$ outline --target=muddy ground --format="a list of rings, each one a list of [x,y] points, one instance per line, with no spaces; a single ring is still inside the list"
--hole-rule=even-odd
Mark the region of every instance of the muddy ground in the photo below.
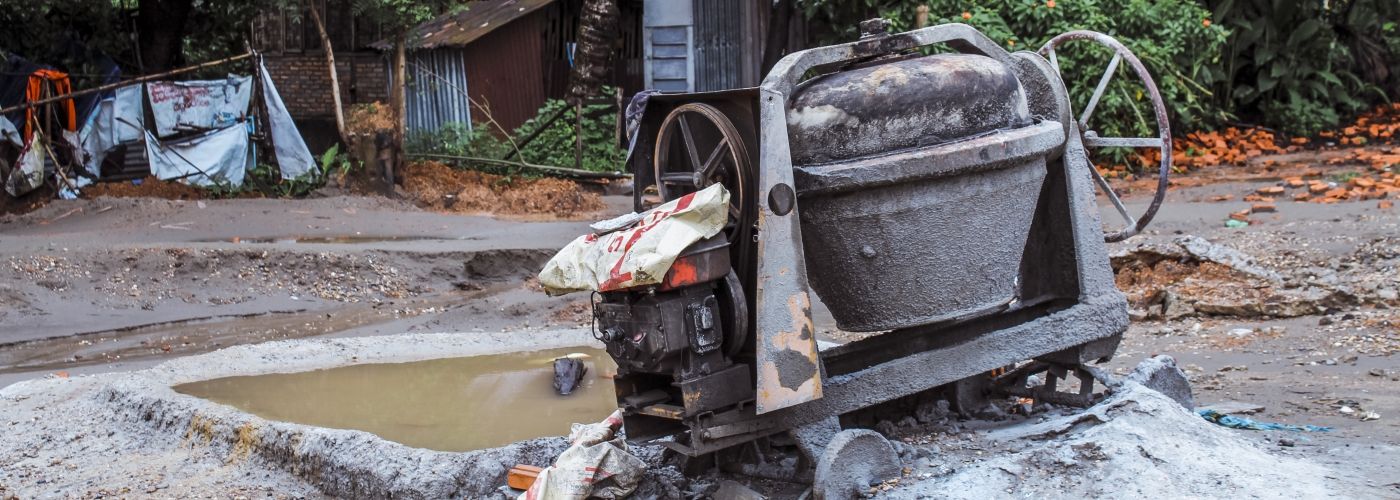
[[[237,345],[284,339],[352,337],[405,332],[495,332],[581,326],[589,316],[585,295],[546,298],[529,279],[553,251],[586,230],[589,220],[626,210],[627,199],[608,196],[605,210],[564,221],[529,221],[431,212],[384,198],[348,196],[300,200],[213,200],[99,199],[55,202],[35,212],[0,219],[0,387],[22,380],[139,369],[184,356]],[[1195,383],[1198,406],[1234,402],[1262,408],[1247,415],[1260,420],[1335,427],[1329,433],[1230,431],[1275,455],[1303,457],[1357,478],[1359,496],[1399,497],[1400,419],[1400,301],[1400,213],[1373,200],[1321,204],[1277,200],[1275,212],[1249,214],[1249,227],[1226,228],[1228,215],[1251,207],[1244,197],[1305,169],[1318,168],[1319,158],[1291,154],[1281,168],[1223,167],[1173,190],[1148,234],[1112,247],[1122,286],[1134,304],[1134,321],[1111,368],[1123,374],[1144,357],[1159,353],[1174,355]],[[996,450],[973,423],[904,422],[889,423],[884,430],[918,446],[941,446],[946,459],[892,487],[887,494],[926,492],[918,483],[938,484],[958,462],[974,468]],[[32,480],[0,474],[0,490],[40,491]],[[818,307],[817,320],[827,341],[847,338]],[[1344,182],[1345,165],[1325,167],[1321,180]],[[266,483],[230,481],[259,493],[283,480],[271,477]],[[93,474],[87,493],[118,487]],[[1131,209],[1140,210],[1147,194],[1138,189],[1127,200]],[[1219,247],[1253,258],[1246,264],[1220,255]],[[13,450],[0,456],[0,466],[25,460]],[[308,492],[297,485],[285,491],[296,496]],[[137,443],[109,444],[114,452]]]

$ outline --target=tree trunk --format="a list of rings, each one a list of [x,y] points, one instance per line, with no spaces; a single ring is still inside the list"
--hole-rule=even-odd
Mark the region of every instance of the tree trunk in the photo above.
[[[349,135],[346,128],[339,80],[331,41],[326,31],[321,17],[315,5],[316,2],[312,2],[308,6],[315,26],[317,30],[324,50],[331,88],[334,115],[341,142],[348,148],[350,146]]]
[[[585,0],[579,24],[578,43],[575,49],[574,66],[571,70],[567,98],[570,104],[580,105],[586,98],[599,95],[602,87],[607,81],[613,42],[616,38],[619,12],[614,0]]]
[[[388,167],[388,178],[391,188],[395,183],[395,171],[402,165],[403,149],[406,133],[406,43],[403,35],[399,35],[395,42],[394,73],[394,87],[392,91],[395,113],[395,127],[393,141],[394,156]]]
[[[772,68],[787,53],[793,0],[775,0],[770,11],[770,15],[768,20],[767,35],[764,47],[761,69],[762,77],[765,77]]]
[[[138,11],[136,22],[139,33],[138,37],[140,56],[144,71],[151,73],[166,71],[180,66],[185,26],[192,10],[193,0],[141,0],[137,6]]]

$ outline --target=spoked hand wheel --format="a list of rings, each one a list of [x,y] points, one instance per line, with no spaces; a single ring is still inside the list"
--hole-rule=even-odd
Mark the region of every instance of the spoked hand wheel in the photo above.
[[[1112,49],[1114,54],[1091,96],[1081,112],[1077,123],[1086,152],[1090,148],[1159,148],[1161,155],[1157,188],[1151,203],[1141,217],[1134,219],[1107,181],[1090,162],[1088,168],[1099,187],[1114,206],[1127,224],[1122,230],[1105,232],[1105,242],[1121,241],[1137,234],[1151,222],[1165,197],[1171,165],[1171,136],[1166,107],[1152,77],[1142,63],[1129,49],[1112,37],[1101,33],[1081,30],[1064,33],[1051,39],[1039,51],[1040,55],[1047,57],[1057,72],[1061,72],[1056,53],[1060,46],[1075,40],[1088,40]],[[1119,65],[1123,61],[1127,62],[1141,81],[1153,108],[1158,137],[1102,137],[1090,127],[1090,120],[1096,107],[1108,88],[1110,82]]]
[[[669,201],[718,183],[723,184],[730,194],[730,218],[732,223],[727,232],[731,240],[735,242],[735,228],[743,226],[746,220],[745,207],[749,206],[747,183],[751,182],[749,158],[745,144],[737,129],[729,119],[715,107],[700,103],[690,103],[678,107],[666,116],[659,128],[654,157],[654,169],[657,191],[663,201]]]

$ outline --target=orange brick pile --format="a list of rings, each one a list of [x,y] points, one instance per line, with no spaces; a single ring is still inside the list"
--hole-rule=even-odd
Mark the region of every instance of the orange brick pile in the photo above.
[[[1220,131],[1206,131],[1190,133],[1185,137],[1173,141],[1173,163],[1181,170],[1190,170],[1223,164],[1242,165],[1250,159],[1267,154],[1282,153],[1290,149],[1279,146],[1273,133],[1259,129],[1243,129],[1231,127]]]
[[[1400,102],[1382,106],[1362,115],[1351,125],[1337,132],[1331,131],[1324,131],[1318,136],[1328,139],[1336,139],[1339,144],[1344,145],[1358,146],[1376,142],[1389,142],[1400,133]]]
[[[1335,203],[1346,201],[1358,201],[1383,200],[1377,205],[1381,208],[1390,208],[1394,204],[1389,200],[1400,193],[1400,176],[1387,170],[1382,170],[1374,174],[1361,174],[1342,182],[1331,182],[1312,176],[1300,176],[1288,177],[1279,185],[1261,187],[1255,192],[1244,197],[1244,201],[1254,203],[1250,213],[1273,212],[1276,199],[1286,197],[1296,202]]]

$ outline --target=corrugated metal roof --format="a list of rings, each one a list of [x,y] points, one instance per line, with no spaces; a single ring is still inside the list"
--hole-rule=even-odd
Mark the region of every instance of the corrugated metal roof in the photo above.
[[[416,49],[446,47],[462,47],[498,28],[554,2],[556,0],[478,0],[470,2],[465,10],[451,14],[447,14],[417,26],[407,36],[408,49]],[[383,50],[392,48],[392,41],[382,40],[372,45],[376,48]]]

